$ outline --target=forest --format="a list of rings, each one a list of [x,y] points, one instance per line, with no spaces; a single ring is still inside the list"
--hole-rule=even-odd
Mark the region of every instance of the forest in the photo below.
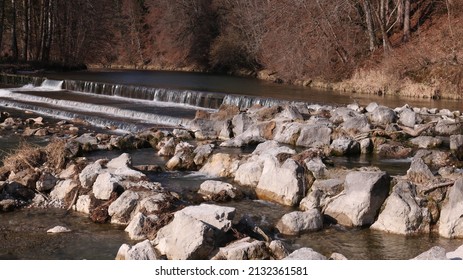
[[[382,94],[396,93],[433,98],[461,98],[463,85],[463,40],[463,1],[459,0],[98,0],[0,0],[0,54],[2,62],[38,62],[65,65],[86,65],[100,67],[203,71],[255,76],[274,81],[316,86],[328,86],[346,90]]]

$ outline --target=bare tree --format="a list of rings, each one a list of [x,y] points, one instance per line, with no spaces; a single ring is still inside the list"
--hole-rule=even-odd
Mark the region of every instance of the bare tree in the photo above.
[[[404,12],[403,31],[403,41],[407,42],[410,38],[410,0],[405,0],[404,8]]]
[[[2,47],[3,41],[3,34],[5,22],[5,0],[0,0],[0,14],[1,12],[0,19],[0,56],[1,54]]]
[[[11,45],[12,51],[12,56],[14,60],[17,60],[19,51],[18,50],[17,30],[17,9],[16,2],[15,0],[11,0],[12,8],[12,31],[11,29],[12,35],[12,47]]]

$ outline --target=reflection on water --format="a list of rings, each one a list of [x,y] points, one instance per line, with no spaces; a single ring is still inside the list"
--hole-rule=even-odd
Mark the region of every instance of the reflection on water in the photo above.
[[[64,210],[58,209],[24,209],[9,213],[0,213],[0,259],[114,259],[120,246],[124,243],[133,243],[123,231],[124,227],[116,226],[108,224],[96,224],[86,217],[73,212],[68,213]],[[45,231],[57,225],[68,227],[73,232],[60,234],[49,234]]]

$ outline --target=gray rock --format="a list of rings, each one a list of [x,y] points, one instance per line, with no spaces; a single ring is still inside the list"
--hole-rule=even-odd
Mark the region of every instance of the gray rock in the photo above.
[[[283,154],[283,153],[292,155],[296,154],[296,151],[288,147],[282,146],[276,141],[275,140],[271,140],[260,144],[256,147],[252,154],[253,155],[263,156],[267,155],[276,156],[279,154]]]
[[[435,133],[438,135],[444,136],[457,135],[462,134],[462,127],[460,122],[456,122],[455,120],[451,120],[443,119],[444,120],[439,120],[435,127],[434,128]]]
[[[166,164],[166,168],[170,170],[180,169],[185,170],[190,170],[196,168],[196,166],[194,162],[194,146],[186,142],[181,142],[176,146],[175,150],[174,155]]]
[[[221,181],[207,180],[200,185],[200,190],[199,188],[198,193],[204,196],[224,195],[232,199],[239,198],[242,194],[240,190],[232,185]]]
[[[396,122],[397,116],[395,112],[391,109],[387,107],[383,106],[378,106],[372,111],[368,115],[370,119],[371,122],[376,124],[379,125],[386,125],[391,124]]]
[[[262,174],[263,168],[263,162],[259,160],[254,160],[256,161],[250,161],[240,165],[236,171],[234,181],[243,186],[245,186],[256,187]]]
[[[132,240],[142,240],[147,239],[146,234],[143,230],[144,225],[147,218],[143,213],[137,213],[132,219],[128,225],[125,229],[125,232],[127,232],[129,236]]]
[[[106,160],[97,160],[97,161],[88,165],[83,169],[79,175],[79,179],[82,187],[86,189],[88,189],[92,187],[99,174],[103,172],[103,166],[106,162]]]
[[[368,154],[372,152],[374,148],[374,146],[370,138],[366,138],[359,141],[361,154]]]
[[[337,156],[353,155],[357,155],[360,154],[360,144],[357,142],[351,139],[345,138],[340,138],[333,140],[333,141],[330,146],[331,150],[331,153]]]
[[[288,250],[286,245],[280,240],[272,240],[268,246],[272,255],[275,258],[273,259],[279,260],[284,258],[288,256],[290,253]]]
[[[216,145],[210,144],[207,144],[203,145],[199,145],[194,151],[194,153],[195,155],[193,160],[196,165],[199,166],[203,165],[207,160],[212,153],[215,146]]]
[[[207,259],[209,255],[215,247],[214,244],[216,228],[204,222],[186,214],[180,211],[175,213],[174,218],[170,223],[159,230],[153,242],[154,246],[162,255],[166,255],[168,259],[175,260],[182,260],[195,259],[193,260]]]
[[[375,102],[370,102],[372,103],[369,103],[365,109],[366,111],[370,113],[374,111],[379,105]]]
[[[107,172],[105,173],[99,174],[94,183],[92,189],[94,196],[98,199],[104,200],[108,200],[110,197],[112,192],[115,191],[118,186],[120,186],[119,182],[120,178],[114,175]]]
[[[402,110],[399,115],[399,122],[403,125],[411,128],[415,128],[414,127],[417,122],[417,114],[412,110],[407,108],[407,109]]]
[[[385,200],[389,192],[390,177],[385,172],[365,171],[355,171],[349,173],[346,177],[344,190],[325,207],[324,214],[329,216],[335,220],[340,224],[347,226],[363,226],[372,224],[381,206]]]
[[[213,155],[208,160],[204,166],[200,170],[200,172],[215,177],[233,177],[238,167],[238,162],[233,155],[222,153],[218,153]]]
[[[340,126],[342,129],[348,132],[353,136],[357,134],[358,133],[367,132],[371,130],[371,126],[369,122],[367,117],[365,115],[361,115],[359,116],[351,117],[345,120]]]
[[[89,195],[82,195],[78,197],[75,208],[76,211],[87,214],[90,214],[91,204],[91,199]]]
[[[174,129],[172,132],[173,135],[177,138],[184,140],[189,140],[193,139],[192,135],[191,134],[188,130],[182,129]]]
[[[301,249],[296,250],[289,255],[285,258],[282,260],[326,260],[326,257],[317,252],[310,248],[299,248]]]
[[[305,126],[301,129],[299,137],[296,143],[297,146],[310,147],[319,148],[317,147],[329,146],[331,139],[331,134],[332,130],[326,126],[314,125]]]
[[[73,140],[83,145],[97,145],[98,143],[98,139],[91,133],[85,133],[78,137]]]
[[[79,175],[79,171],[77,165],[73,164],[71,164],[64,170],[58,175],[59,179],[72,179],[77,178],[75,177]],[[92,186],[87,186],[87,188],[90,188]],[[96,175],[95,178],[93,179],[96,179]],[[94,180],[92,183],[93,184]]]
[[[253,120],[248,115],[244,113],[241,113],[233,117],[232,122],[233,129],[233,133],[235,136],[244,133],[250,126],[254,124]]]
[[[408,235],[422,233],[429,233],[431,220],[429,212],[426,208],[421,208],[416,199],[416,191],[414,186],[407,182],[402,181],[397,184],[390,195],[387,199],[383,210],[380,214],[377,221],[369,228],[397,234]]]
[[[79,187],[79,185],[77,181],[69,179],[66,180],[62,181],[61,181],[57,184],[55,188],[50,192],[50,197],[54,200],[62,201],[72,193],[70,192],[72,192]]]
[[[110,205],[108,208],[108,213],[111,218],[111,223],[127,225],[132,218],[133,214],[132,215],[133,211],[137,204],[140,199],[140,195],[136,192],[128,190],[126,191],[112,203]]]
[[[278,222],[276,226],[280,233],[287,235],[297,235],[301,233],[320,230],[323,226],[323,219],[321,214],[318,209],[311,209],[304,212],[296,211],[285,214]]]
[[[43,172],[39,179],[36,183],[36,190],[40,192],[42,192],[50,190],[54,188],[58,180],[56,177],[51,174],[47,172],[44,173]]]
[[[305,184],[305,176],[303,167],[298,164],[297,162],[292,159],[287,159],[282,165],[276,157],[268,156],[264,162],[264,166],[261,177],[256,188],[256,193],[258,197],[262,199],[276,202],[284,205],[293,206],[298,204],[305,194],[307,190],[307,186]]]
[[[164,138],[159,142],[157,146],[158,150],[158,155],[161,156],[173,156],[175,151],[176,142],[174,138]]]
[[[438,137],[426,136],[419,136],[410,140],[410,142],[414,145],[419,146],[417,147],[426,149],[431,148],[436,148],[442,145],[442,139],[436,138]]]
[[[407,171],[407,176],[412,182],[421,184],[422,183],[427,183],[435,179],[434,175],[433,174],[429,168],[420,157],[414,157],[412,160],[410,167]]]
[[[232,221],[236,211],[236,209],[231,207],[226,207],[209,204],[202,204],[197,206],[190,206],[183,209],[175,213],[175,215],[183,214],[206,223],[221,231],[225,232],[229,230],[232,225]]]
[[[326,166],[323,162],[321,158],[317,157],[316,158],[312,158],[304,160],[306,167],[309,171],[311,171],[315,178],[318,179],[324,178],[326,175],[327,170]]]
[[[453,150],[461,150],[463,146],[463,135],[451,135],[450,138],[450,149]]]
[[[446,254],[446,250],[443,248],[438,246],[434,246],[434,247],[412,259],[413,260],[447,260]]]
[[[446,200],[442,206],[439,224],[439,234],[444,237],[449,238],[463,238],[463,178],[459,178],[452,187],[451,187]]]
[[[133,246],[125,244],[122,245],[119,250],[116,257],[117,260],[159,260],[159,256],[158,256],[149,240],[144,241],[140,242]]]
[[[266,242],[254,240],[248,237],[243,239],[236,241],[230,244],[225,247],[220,248],[219,251],[212,259],[221,260],[262,260],[269,259],[269,253],[265,243]]]
[[[297,139],[299,138],[300,132],[304,124],[296,122],[285,123],[279,122],[278,121],[274,136],[274,140],[280,143],[294,145],[296,145]]]

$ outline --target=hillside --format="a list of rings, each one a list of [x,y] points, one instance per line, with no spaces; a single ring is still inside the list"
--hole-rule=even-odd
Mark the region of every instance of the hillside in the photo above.
[[[219,72],[237,75],[251,75],[272,81],[376,94],[396,94],[428,98],[463,98],[463,26],[463,2],[456,0],[344,0],[340,1],[302,0],[198,0],[191,1],[171,0],[104,0],[92,2],[82,0],[70,1],[61,0],[19,1],[0,0],[0,54],[4,63],[30,65],[30,61],[67,68],[85,64],[91,67],[129,68]]]

